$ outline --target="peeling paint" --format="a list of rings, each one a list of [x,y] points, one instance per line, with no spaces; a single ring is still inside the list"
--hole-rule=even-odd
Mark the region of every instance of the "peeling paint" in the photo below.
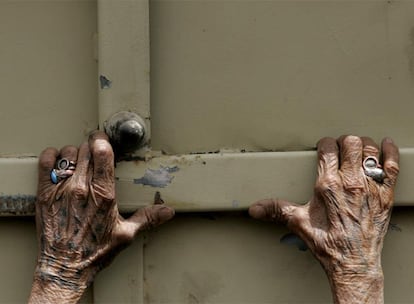
[[[35,211],[36,196],[32,195],[21,195],[23,194],[8,195],[0,194],[0,215],[34,215]]]
[[[141,184],[145,186],[145,185],[153,187],[158,187],[163,188],[169,185],[172,181],[174,177],[169,173],[173,173],[179,171],[179,169],[177,166],[171,167],[167,167],[161,166],[160,169],[147,169],[143,177],[136,179],[134,179],[134,184]]]
[[[108,79],[108,78],[103,75],[100,75],[99,77],[100,85],[101,89],[107,89],[111,87],[112,81]]]
[[[154,196],[154,205],[160,204],[164,204],[164,202],[159,191],[157,191]]]

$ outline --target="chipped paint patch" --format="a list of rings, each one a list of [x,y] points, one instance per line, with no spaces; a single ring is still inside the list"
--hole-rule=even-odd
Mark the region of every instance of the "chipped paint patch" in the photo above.
[[[134,179],[134,184],[141,184],[145,186],[158,187],[163,188],[169,185],[172,181],[174,177],[169,173],[173,173],[179,171],[179,169],[177,166],[171,167],[167,167],[161,166],[160,169],[146,169],[144,176],[140,178],[136,179]]]
[[[101,89],[107,89],[111,87],[112,83],[112,81],[108,79],[108,78],[103,75],[100,75],[99,77],[100,85]]]
[[[0,194],[0,215],[20,215],[25,216],[30,215],[34,215],[35,211],[36,196],[32,195],[24,195],[20,194],[12,195],[8,195]]]

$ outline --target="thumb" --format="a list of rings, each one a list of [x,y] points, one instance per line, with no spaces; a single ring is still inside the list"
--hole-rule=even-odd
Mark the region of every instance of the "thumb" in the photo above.
[[[127,219],[126,222],[135,225],[136,229],[135,233],[146,229],[150,229],[154,227],[158,226],[166,222],[172,218],[176,214],[173,208],[163,205],[152,205],[137,210],[134,214]]]
[[[265,199],[266,200],[261,200],[253,204],[249,209],[249,213],[253,218],[266,221],[280,222],[284,224],[293,232],[302,239],[311,250],[314,250],[317,244],[322,244],[327,237],[327,233],[320,229],[315,229],[310,221],[309,210],[310,203],[303,205],[296,204],[281,200]]]
[[[265,221],[269,221],[280,222],[286,224],[288,224],[298,206],[297,204],[291,203],[283,200],[275,199],[265,199],[259,201],[255,203],[249,208],[249,212],[250,216],[256,219]]]
[[[122,219],[120,223],[119,229],[117,229],[116,237],[120,243],[131,243],[135,237],[137,233],[144,230],[153,228],[162,224],[174,217],[175,213],[173,208],[163,205],[152,205],[137,210],[136,212],[127,219]]]

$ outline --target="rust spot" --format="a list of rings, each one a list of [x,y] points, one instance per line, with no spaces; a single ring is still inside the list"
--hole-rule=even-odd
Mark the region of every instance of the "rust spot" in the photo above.
[[[16,195],[0,195],[0,216],[11,215],[30,216],[35,214],[35,208],[36,196],[30,195],[14,194]]]

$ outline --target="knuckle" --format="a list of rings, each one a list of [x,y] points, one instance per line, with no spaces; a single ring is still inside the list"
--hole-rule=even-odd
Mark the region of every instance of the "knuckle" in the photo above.
[[[369,145],[368,145],[363,148],[363,152],[366,154],[373,155],[375,155],[379,153],[379,149],[377,147]]]
[[[73,187],[70,190],[71,195],[76,199],[81,200],[83,200],[87,198],[88,194],[88,189],[86,185],[77,185]]]
[[[93,150],[93,154],[95,159],[105,160],[112,156],[113,153],[110,145],[107,141],[103,140],[98,140],[94,143]]]
[[[338,176],[331,174],[329,174],[319,179],[316,183],[315,188],[315,192],[321,194],[323,194],[329,191],[330,192],[334,190],[337,190],[340,184],[340,180]]]

